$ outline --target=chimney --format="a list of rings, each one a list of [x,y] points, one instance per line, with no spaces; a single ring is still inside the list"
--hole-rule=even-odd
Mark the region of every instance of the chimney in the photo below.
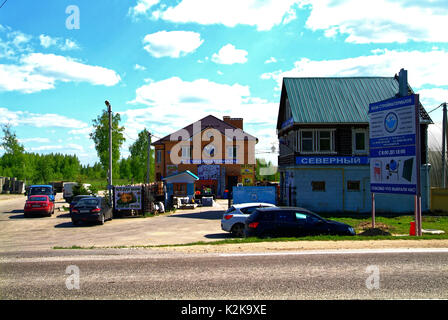
[[[405,70],[402,68],[399,73],[398,79],[399,83],[399,96],[403,97],[408,95],[408,81],[407,70]]]
[[[224,116],[223,119],[223,121],[240,129],[243,130],[243,118],[232,118],[229,116]]]

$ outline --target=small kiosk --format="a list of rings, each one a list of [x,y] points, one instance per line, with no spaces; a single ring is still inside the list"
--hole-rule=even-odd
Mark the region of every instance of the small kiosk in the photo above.
[[[166,202],[169,202],[172,206],[174,197],[179,198],[188,198],[188,202],[191,203],[192,198],[194,198],[195,192],[194,184],[200,178],[193,173],[187,170],[185,171],[168,176],[162,179],[166,185]]]

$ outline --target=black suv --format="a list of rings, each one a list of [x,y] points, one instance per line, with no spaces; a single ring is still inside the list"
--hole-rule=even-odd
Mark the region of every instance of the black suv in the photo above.
[[[250,215],[246,221],[245,228],[245,236],[250,237],[254,236],[259,237],[299,237],[311,235],[355,235],[354,229],[349,225],[342,223],[324,219],[318,215],[306,209],[302,208],[290,207],[292,208],[260,208]]]

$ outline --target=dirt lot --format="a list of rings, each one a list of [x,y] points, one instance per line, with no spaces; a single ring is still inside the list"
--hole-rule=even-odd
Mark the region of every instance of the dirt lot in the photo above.
[[[196,208],[195,210],[178,210],[173,214],[147,218],[135,218],[115,219],[107,222],[103,225],[89,225],[73,226],[68,212],[60,212],[57,208],[53,217],[43,217],[23,218],[23,208],[25,201],[25,196],[5,200],[0,200],[0,251],[23,251],[43,249],[47,249],[57,246],[67,247],[75,245],[84,247],[93,246],[101,247],[106,246],[155,245],[186,243],[198,241],[211,241],[229,238],[229,234],[221,230],[220,221],[222,214],[227,208],[225,201],[221,201],[213,207]],[[58,195],[56,199],[56,208],[69,205]]]
[[[0,199],[0,252],[44,250],[50,249],[56,246],[63,247],[79,246],[84,247],[133,246],[146,245],[180,244],[201,241],[213,241],[231,238],[229,234],[221,230],[220,221],[222,214],[227,208],[227,202],[220,199],[214,207],[197,208],[193,210],[179,210],[173,214],[147,218],[136,218],[116,219],[106,222],[104,226],[96,225],[89,225],[73,226],[68,213],[57,210],[52,217],[23,218],[24,196],[12,197]],[[251,252],[293,250],[390,248],[401,248],[448,247],[448,240],[366,240],[362,241],[310,241],[276,242],[191,246],[160,248],[152,248],[158,250],[194,253]],[[58,195],[56,199],[56,208],[69,205]]]

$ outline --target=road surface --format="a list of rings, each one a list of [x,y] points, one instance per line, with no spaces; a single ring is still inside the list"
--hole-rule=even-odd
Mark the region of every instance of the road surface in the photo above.
[[[91,250],[57,250],[3,253],[0,259],[0,299],[225,299],[413,299],[448,299],[448,249],[387,252],[378,251],[370,252],[347,251],[338,253],[313,251],[264,254],[191,254],[153,251],[149,249],[97,249]],[[77,274],[75,269],[79,270],[79,290],[75,286]]]

